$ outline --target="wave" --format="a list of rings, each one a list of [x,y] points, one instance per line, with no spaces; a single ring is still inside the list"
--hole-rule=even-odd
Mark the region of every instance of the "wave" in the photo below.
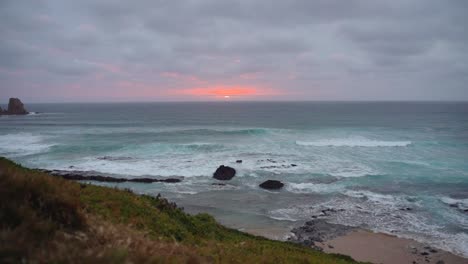
[[[410,145],[413,143],[410,141],[384,141],[367,139],[367,138],[356,137],[354,138],[346,138],[326,139],[314,141],[296,141],[296,144],[302,146],[328,147],[405,147]]]
[[[171,154],[194,154],[209,153],[226,150],[226,146],[222,144],[211,143],[207,142],[194,142],[190,143],[151,143],[143,145],[135,145],[125,146],[113,154],[134,156],[135,157],[144,158],[164,155]]]
[[[286,190],[293,193],[328,193],[339,192],[343,190],[343,186],[338,185],[334,184],[312,183],[286,183]]]
[[[19,133],[13,134],[0,135],[0,153],[9,156],[22,156],[36,154],[48,151],[54,144],[43,142],[46,138],[41,135],[37,135],[29,133]]]
[[[273,219],[288,220],[293,221],[314,218],[323,219],[331,223],[357,227],[362,227],[376,232],[380,232],[416,240],[420,242],[430,244],[434,246],[453,253],[464,256],[468,256],[468,233],[458,231],[453,231],[442,229],[440,225],[430,220],[430,212],[425,211],[419,200],[412,196],[400,195],[392,195],[376,193],[365,190],[359,191],[349,191],[344,192],[344,196],[329,198],[312,203],[301,205],[294,205],[289,207],[272,210],[268,212],[268,216]],[[463,199],[454,201],[450,199],[445,202],[456,203],[463,202]]]
[[[273,131],[275,129],[259,128],[245,128],[213,127],[209,126],[205,127],[163,127],[159,128],[143,127],[138,126],[132,127],[123,126],[120,124],[106,124],[84,123],[73,123],[69,124],[66,124],[66,129],[61,132],[65,134],[106,135],[122,136],[135,135],[140,136],[171,135],[228,135],[260,135],[267,134]],[[56,125],[55,123],[41,123],[40,126],[47,126]],[[79,130],[75,129],[77,127],[81,128]]]
[[[449,197],[441,197],[440,200],[441,201],[446,204],[452,207],[455,207],[462,211],[468,211],[468,198],[464,199],[457,199]]]

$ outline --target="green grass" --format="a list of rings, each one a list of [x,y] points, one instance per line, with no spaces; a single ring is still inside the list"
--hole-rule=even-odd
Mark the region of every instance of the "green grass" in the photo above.
[[[355,263],[350,257],[339,255],[327,254],[295,244],[270,240],[227,228],[219,224],[208,214],[189,215],[165,199],[143,195],[137,195],[127,190],[121,190],[69,181],[37,171],[24,168],[4,158],[0,158],[0,262],[13,263],[21,262],[68,263],[260,263]]]

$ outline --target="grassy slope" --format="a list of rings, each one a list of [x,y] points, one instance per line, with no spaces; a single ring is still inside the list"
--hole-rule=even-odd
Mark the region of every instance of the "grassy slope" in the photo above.
[[[355,263],[349,257],[327,254],[289,243],[270,240],[254,236],[221,226],[208,214],[188,215],[165,199],[138,195],[128,191],[71,182],[36,171],[24,168],[4,158],[0,158],[0,262],[17,262],[24,260],[32,262],[77,263],[154,263],[322,263]]]

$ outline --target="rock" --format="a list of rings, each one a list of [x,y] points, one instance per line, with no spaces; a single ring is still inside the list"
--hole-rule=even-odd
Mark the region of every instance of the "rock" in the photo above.
[[[145,178],[134,178],[132,179],[127,179],[127,181],[132,182],[146,183],[159,182],[172,183],[176,183],[181,182],[181,180],[176,178],[159,179]]]
[[[218,180],[230,180],[234,177],[236,173],[235,169],[228,166],[221,165],[218,169],[214,172],[213,177]]]
[[[8,108],[6,112],[7,114],[16,115],[23,115],[28,114],[27,110],[24,107],[23,103],[17,98],[10,98],[9,101]]]
[[[289,166],[294,167],[298,166],[296,165],[298,164],[292,164]]]
[[[132,157],[128,157],[122,156],[123,157],[117,156],[103,156],[101,157],[97,157],[98,160],[102,160],[115,161],[125,161],[134,159]]]
[[[279,189],[283,187],[285,185],[281,182],[276,180],[267,180],[259,185],[259,187],[266,189]]]
[[[120,183],[125,182],[150,183],[158,182],[171,183],[178,183],[182,181],[181,179],[177,178],[165,178],[161,179],[153,178],[120,178],[103,175],[99,175],[94,172],[78,171],[50,170],[42,170],[43,172],[48,173],[52,175],[61,177],[68,180],[87,181],[110,182]]]
[[[293,235],[288,238],[288,241],[305,245],[309,246],[315,242],[321,242],[325,241],[330,240],[336,237],[342,236],[355,229],[354,227],[345,226],[341,225],[328,223],[324,220],[312,220],[306,222],[303,226],[295,228],[291,231]]]
[[[242,163],[242,160],[236,160],[236,163]]]

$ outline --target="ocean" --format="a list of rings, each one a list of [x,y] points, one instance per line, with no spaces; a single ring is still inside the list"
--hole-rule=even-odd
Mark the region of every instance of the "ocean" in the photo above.
[[[170,103],[27,104],[27,109],[38,113],[25,116],[0,116],[0,155],[32,168],[91,171],[123,177],[183,177],[182,183],[95,183],[103,185],[129,188],[138,193],[153,195],[160,193],[192,213],[207,212],[213,215],[222,223],[231,227],[284,240],[290,229],[314,217],[324,219],[328,222],[361,227],[376,231],[414,239],[468,257],[468,103],[420,102],[223,102]],[[236,168],[237,175],[225,185],[214,185],[213,173],[220,164]],[[280,180],[286,185],[279,191],[262,190],[258,185],[268,179]]]

